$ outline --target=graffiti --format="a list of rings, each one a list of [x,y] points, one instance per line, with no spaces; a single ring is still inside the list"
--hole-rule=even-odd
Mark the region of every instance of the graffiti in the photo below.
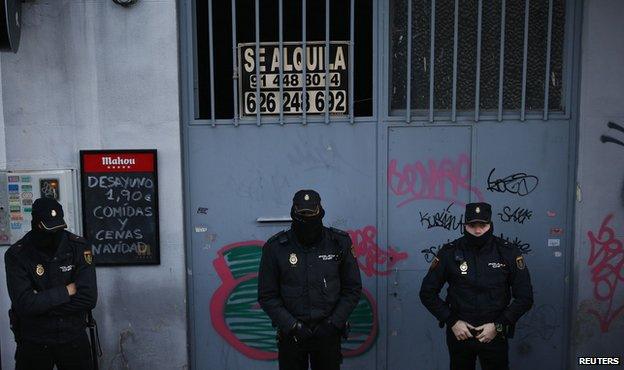
[[[260,307],[257,301],[257,280],[260,260],[264,241],[258,240],[249,240],[224,246],[217,253],[213,265],[222,282],[212,297],[210,303],[210,318],[215,331],[231,346],[247,357],[256,360],[277,360],[276,333],[269,318]],[[361,299],[349,318],[351,326],[349,339],[342,342],[342,353],[346,358],[360,355],[368,350],[376,340],[378,329],[376,301],[368,290],[363,289]]]
[[[396,159],[392,159],[389,163],[387,177],[388,187],[393,194],[404,199],[396,207],[401,207],[408,203],[419,200],[438,200],[457,203],[465,206],[461,199],[470,199],[471,194],[480,201],[485,201],[481,191],[475,187],[470,186],[471,166],[470,158],[465,154],[460,154],[456,160],[445,158],[439,161],[431,159],[425,163],[420,161],[410,164],[405,164],[401,170]]]
[[[520,341],[532,338],[539,338],[545,341],[549,341],[553,337],[556,330],[560,325],[556,324],[559,316],[553,306],[549,305],[542,305],[533,309],[527,313],[526,317],[519,321],[517,327],[519,334],[521,334]]]
[[[380,275],[388,275],[396,263],[407,258],[408,254],[404,252],[399,252],[390,246],[385,250],[380,249],[376,242],[377,231],[376,227],[370,225],[361,229],[355,230],[347,230],[350,236],[354,246],[357,261],[360,268],[367,276]]]
[[[501,179],[491,179],[495,171],[495,167],[489,173],[487,181],[488,184],[487,191],[503,193],[507,192],[521,196],[526,196],[535,190],[539,183],[538,177],[524,173],[519,173],[513,174]]]
[[[512,211],[511,207],[506,206],[503,208],[503,212],[499,213],[498,214],[502,222],[514,222],[522,224],[526,221],[531,219],[533,212],[527,209],[522,208],[518,207]]]
[[[602,135],[599,140],[603,143],[613,143],[619,145],[624,146],[624,142],[622,141],[606,135]],[[608,122],[607,127],[614,130],[624,133],[624,127],[620,125],[613,122]]]
[[[450,205],[441,211],[431,215],[427,212],[419,212],[420,218],[420,222],[422,226],[428,229],[435,228],[442,228],[450,231],[454,231],[459,230],[461,235],[463,231],[463,221],[464,215],[457,216],[452,214],[450,210],[454,203],[451,203]]]
[[[520,249],[521,253],[524,254],[529,254],[532,250],[530,244],[522,241],[517,237],[514,237],[514,240],[509,237],[504,236],[501,232],[500,237],[500,238],[508,242],[519,249]]]
[[[439,244],[441,245],[433,246],[429,247],[421,250],[422,255],[423,253],[424,258],[427,263],[431,263],[433,260],[437,255],[437,254],[442,248],[445,244]],[[450,238],[449,240],[448,238],[447,243],[450,242]]]
[[[591,269],[591,280],[594,285],[593,295],[596,300],[607,304],[607,309],[602,311],[595,309],[589,309],[588,313],[595,316],[599,321],[601,332],[607,332],[611,323],[624,312],[624,304],[618,307],[614,307],[614,300],[619,283],[624,282],[624,241],[616,238],[614,229],[609,226],[614,214],[610,214],[606,216],[601,225],[597,235],[592,231],[588,231],[587,235],[591,245],[590,255],[588,261],[588,265]]]
[[[197,214],[202,214],[206,215],[208,214],[208,210],[210,210],[206,207],[198,207],[197,210]]]

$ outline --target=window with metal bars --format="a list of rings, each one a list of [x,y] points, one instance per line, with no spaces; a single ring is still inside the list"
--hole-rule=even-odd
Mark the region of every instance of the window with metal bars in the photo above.
[[[352,74],[351,100],[353,109],[346,113],[352,117],[371,116],[373,110],[372,91],[373,39],[372,30],[372,0],[358,0],[352,15],[351,10],[353,0],[340,0],[327,1],[330,9],[326,9],[326,1],[298,0],[241,0],[219,1],[196,0],[194,5],[195,9],[195,46],[194,71],[195,119],[238,119],[241,105],[239,93],[240,86],[236,80],[241,75],[237,57],[232,54],[240,44],[271,43],[278,43],[280,39],[286,44],[306,42],[323,44],[327,41],[349,41],[353,36],[353,64],[347,67],[353,69]],[[329,39],[326,32],[327,17],[329,21]],[[353,29],[351,29],[351,19],[353,15]],[[259,4],[257,13],[255,4]]]
[[[468,115],[477,120],[483,116],[497,116],[500,121],[505,114],[517,114],[524,120],[527,113],[538,112],[546,119],[549,112],[564,112],[564,80],[563,76],[565,11],[565,0],[392,0],[390,4],[390,75],[391,80],[390,107],[391,115],[405,115],[409,121],[411,115],[426,117],[433,121],[437,116],[450,117],[454,121],[457,115]]]

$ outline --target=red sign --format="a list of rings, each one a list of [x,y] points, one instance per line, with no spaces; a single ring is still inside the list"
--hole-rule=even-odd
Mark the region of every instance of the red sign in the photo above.
[[[123,172],[154,172],[154,153],[150,152],[112,151],[111,152],[85,153],[83,156],[83,171],[89,173],[101,173],[112,172],[116,173]]]

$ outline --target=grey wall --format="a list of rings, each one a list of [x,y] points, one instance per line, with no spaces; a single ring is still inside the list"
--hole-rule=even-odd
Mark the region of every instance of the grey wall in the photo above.
[[[576,356],[624,356],[622,341],[624,334],[624,145],[602,141],[608,137],[624,142],[624,132],[607,126],[609,121],[624,127],[624,2],[617,0],[593,0],[585,2],[582,43],[579,153],[578,172],[578,187],[576,213],[575,277],[576,285],[572,332],[572,363],[577,363]]]
[[[102,369],[178,369],[187,367],[185,286],[181,183],[176,6],[174,0],[141,0],[133,7],[123,8],[110,1],[65,0],[37,1],[24,3],[20,51],[16,54],[3,53],[1,57],[3,105],[6,140],[6,160],[8,169],[37,169],[78,168],[80,149],[156,148],[158,153],[161,265],[148,267],[98,267],[99,300],[95,315],[99,322],[104,356],[101,362]],[[11,368],[10,337],[4,320],[0,330],[3,347],[3,368]],[[6,286],[2,283],[0,294],[6,303]]]

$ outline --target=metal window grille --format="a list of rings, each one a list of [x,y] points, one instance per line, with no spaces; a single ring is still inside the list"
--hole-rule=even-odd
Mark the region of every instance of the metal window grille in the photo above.
[[[529,113],[547,120],[552,112],[564,112],[563,94],[565,4],[563,0],[395,0],[390,2],[390,60],[391,88],[390,95],[390,116],[403,116],[408,123],[415,119],[433,121],[440,119],[456,121],[459,116],[477,121],[488,117],[502,121],[505,116],[513,115],[524,121]]]
[[[371,116],[373,111],[372,92],[372,14],[373,0],[359,0],[356,8],[355,0],[340,1],[336,0],[313,1],[303,0],[288,1],[280,0],[232,0],[223,2],[207,1],[193,1],[194,13],[194,55],[193,62],[194,120],[216,125],[250,123],[260,125],[264,123],[297,123],[341,121],[355,123],[357,117]],[[332,115],[329,108],[330,85],[325,83],[323,110],[317,113],[307,113],[304,107],[299,115],[286,115],[282,109],[272,115],[262,115],[258,108],[253,115],[241,116],[241,87],[240,83],[241,69],[238,52],[240,45],[253,45],[254,55],[259,56],[260,48],[269,43],[275,43],[280,55],[279,82],[274,95],[282,97],[285,89],[284,80],[284,61],[282,53],[285,47],[296,42],[303,46],[302,59],[306,61],[306,45],[323,45],[326,51],[337,41],[347,42],[348,46],[347,67],[348,81],[346,85],[348,101],[345,114]],[[324,80],[330,79],[329,53],[324,52]],[[260,83],[255,83],[255,107],[261,107]],[[255,57],[255,80],[260,81],[259,57]],[[305,82],[308,72],[307,63],[303,63],[302,78]],[[304,97],[308,88],[306,83],[302,83],[301,92]],[[305,107],[306,102],[303,98],[301,106]]]

